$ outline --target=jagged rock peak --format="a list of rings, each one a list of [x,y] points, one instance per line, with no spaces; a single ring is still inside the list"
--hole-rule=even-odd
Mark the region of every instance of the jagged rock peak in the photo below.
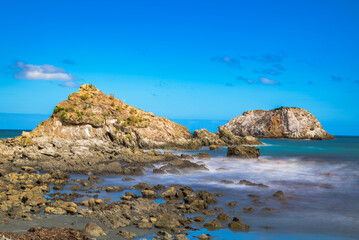
[[[262,110],[246,111],[241,115],[234,118],[223,126],[238,136],[252,136],[260,138],[281,138],[304,139],[322,140],[327,139],[334,139],[333,135],[327,133],[315,116],[310,113],[306,110],[300,108],[290,107],[282,107],[266,111]]]

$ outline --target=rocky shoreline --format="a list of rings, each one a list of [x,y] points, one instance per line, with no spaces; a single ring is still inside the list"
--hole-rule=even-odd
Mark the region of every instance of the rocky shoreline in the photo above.
[[[233,230],[246,231],[250,228],[250,224],[242,221],[239,215],[253,212],[253,207],[243,208],[243,212],[235,216],[230,213],[226,213],[222,207],[211,207],[220,200],[224,193],[213,193],[203,190],[195,191],[191,187],[178,185],[166,186],[159,184],[152,186],[146,183],[139,183],[128,188],[120,186],[102,187],[97,185],[105,180],[100,177],[92,175],[82,179],[72,179],[70,175],[59,170],[44,174],[39,174],[32,167],[23,167],[17,172],[0,172],[0,212],[1,216],[0,229],[2,224],[10,228],[14,221],[32,221],[39,222],[54,215],[67,216],[73,221],[73,217],[86,219],[87,225],[82,229],[75,230],[66,226],[66,221],[57,224],[63,228],[38,227],[29,229],[28,233],[22,233],[0,232],[0,237],[3,236],[9,239],[44,239],[91,239],[88,237],[101,237],[105,240],[107,235],[112,236],[116,234],[126,239],[131,239],[135,237],[139,229],[142,236],[157,233],[156,239],[187,239],[186,235],[189,230],[194,230],[200,225],[210,230],[228,228]],[[121,192],[121,199],[100,199],[95,197],[100,191],[113,192]],[[287,200],[282,192],[275,192],[272,197],[281,201]],[[251,199],[259,201],[260,195],[251,195]],[[85,196],[92,197],[87,200],[80,201],[75,200]],[[72,190],[69,194],[60,192],[64,188]],[[242,181],[238,184],[255,184],[248,181]],[[229,202],[226,206],[235,206],[237,202]],[[272,211],[276,209],[267,207],[262,211]],[[211,239],[209,236],[199,236],[199,239]],[[131,178],[124,178],[123,181],[131,181]],[[206,216],[214,216],[210,221]],[[132,192],[137,190],[138,194]],[[76,229],[79,226],[72,226]]]
[[[193,135],[184,127],[169,120],[130,106],[111,95],[107,96],[93,86],[84,84],[79,91],[70,95],[69,99],[57,105],[50,119],[43,122],[35,129],[12,139],[0,140],[0,229],[12,229],[11,225],[19,221],[33,221],[41,225],[47,218],[56,219],[52,216],[62,216],[63,224],[54,222],[52,226],[36,226],[29,228],[26,234],[22,228],[21,233],[5,231],[0,232],[0,239],[88,239],[95,237],[102,239],[122,238],[127,239],[155,234],[154,239],[169,239],[186,240],[188,231],[203,228],[214,230],[226,228],[236,231],[248,231],[251,223],[241,221],[241,214],[248,214],[254,211],[253,205],[246,207],[236,214],[225,212],[222,207],[211,207],[220,201],[224,193],[212,193],[202,189],[197,191],[186,185],[176,185],[166,186],[159,183],[151,186],[147,183],[139,183],[128,188],[120,184],[106,187],[98,185],[105,180],[99,176],[110,175],[124,176],[122,181],[131,181],[134,177],[143,175],[149,171],[155,174],[181,174],[193,171],[209,171],[204,161],[210,161],[211,156],[205,152],[194,154],[174,154],[171,149],[192,150],[207,147],[214,152],[221,147],[228,147],[227,156],[235,159],[246,158],[257,162],[260,155],[259,149],[252,145],[263,145],[257,138],[246,134],[239,134],[228,125],[218,128],[218,133],[212,133],[204,129],[194,131]],[[98,194],[102,192],[122,194],[117,199],[99,199]],[[268,197],[280,202],[286,202],[289,198],[279,191]],[[76,218],[86,219],[87,226],[81,225],[67,226],[66,219],[77,222]],[[267,185],[241,180],[238,185],[259,187],[265,189]],[[259,202],[260,195],[248,194],[254,204]],[[209,235],[202,234],[197,238],[202,240],[211,239]],[[261,211],[276,211],[271,207],[262,207]],[[232,201],[225,205],[233,208],[238,202]],[[82,178],[71,178],[72,174],[81,174]],[[235,184],[230,181],[223,179],[223,184]],[[85,197],[89,199],[79,201]]]

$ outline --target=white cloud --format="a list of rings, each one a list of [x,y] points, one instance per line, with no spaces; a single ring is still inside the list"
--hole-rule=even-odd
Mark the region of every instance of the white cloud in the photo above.
[[[76,88],[80,87],[80,84],[77,83],[73,81],[67,81],[63,82],[59,85],[63,87]]]
[[[261,83],[269,85],[275,85],[279,84],[279,82],[274,80],[269,79],[264,77],[261,77],[260,80]]]
[[[42,80],[63,81],[69,81],[74,80],[74,77],[63,69],[62,68],[47,64],[41,65],[26,64],[22,62],[17,62],[17,68],[22,69],[21,71],[15,74],[15,78],[21,79],[32,80]]]

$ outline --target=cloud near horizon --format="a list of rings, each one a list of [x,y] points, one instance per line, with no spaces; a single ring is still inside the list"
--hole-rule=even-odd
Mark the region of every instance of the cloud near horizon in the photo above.
[[[63,87],[77,87],[80,85],[76,81],[75,77],[67,72],[62,68],[47,64],[42,65],[38,65],[28,64],[21,62],[17,62],[15,69],[22,69],[22,70],[14,74],[14,77],[18,79],[31,80],[57,81],[63,82],[59,85]]]

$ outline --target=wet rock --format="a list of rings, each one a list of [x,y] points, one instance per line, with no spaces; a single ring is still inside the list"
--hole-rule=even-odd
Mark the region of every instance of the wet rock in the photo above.
[[[194,159],[191,155],[185,154],[181,154],[180,157],[182,159],[189,160],[193,160]]]
[[[204,222],[205,220],[205,218],[201,216],[196,216],[195,218],[194,216],[194,221],[199,222]]]
[[[243,185],[257,187],[264,188],[268,188],[270,187],[266,185],[261,183],[254,183],[250,181],[246,180],[240,180],[240,182],[238,182],[238,184]]]
[[[202,234],[197,238],[200,240],[210,240],[210,235],[208,234]]]
[[[156,236],[156,239],[166,240],[170,240],[174,239],[172,237],[172,235],[165,231],[159,231]]]
[[[101,188],[101,189],[106,191],[107,192],[120,192],[125,190],[126,189],[120,186],[114,186],[112,187]]]
[[[124,177],[123,176],[122,181],[133,181],[136,179],[129,177]]]
[[[273,211],[278,210],[276,208],[268,207],[263,207],[262,210],[267,211]]]
[[[221,221],[225,221],[229,220],[229,215],[228,214],[220,213],[217,217],[217,219]]]
[[[204,210],[203,209],[202,214],[207,215],[215,215],[215,212],[212,210]]]
[[[152,190],[159,191],[164,191],[166,188],[164,185],[159,184],[155,185],[153,188],[152,186]]]
[[[254,147],[246,146],[230,146],[229,148],[228,146],[227,155],[229,157],[248,158],[257,158],[260,156],[260,152],[258,148]]]
[[[261,195],[253,194],[248,194],[248,197],[253,198],[259,198],[260,196]]]
[[[215,151],[219,150],[219,146],[217,145],[210,145],[209,148],[211,151]]]
[[[209,160],[211,158],[210,154],[209,154],[205,152],[201,152],[195,155],[192,156],[199,158],[197,159],[202,159]]]
[[[230,180],[222,180],[220,181],[219,182],[219,183],[224,184],[234,184],[234,182]]]
[[[177,228],[181,226],[181,224],[179,222],[173,215],[169,214],[162,214],[158,216],[155,225],[158,228],[169,228],[167,229]]]
[[[88,223],[85,227],[84,232],[91,236],[95,236],[96,237],[101,236],[105,236],[107,235],[100,226],[99,226],[95,223],[93,222]]]
[[[210,230],[218,229],[222,227],[222,226],[218,220],[216,219],[214,219],[208,222],[203,225],[204,227]]]
[[[253,207],[249,207],[247,208],[243,208],[243,211],[246,212],[254,212],[254,208]]]
[[[236,206],[237,202],[238,201],[232,201],[228,203],[227,202],[227,206],[232,206],[230,207]]]
[[[224,209],[220,207],[215,207],[214,210],[218,212],[220,211],[224,211]]]
[[[51,177],[55,179],[61,179],[59,180],[69,179],[70,177],[71,176],[67,173],[63,171],[59,170],[55,170],[51,172]]]
[[[160,196],[161,198],[170,199],[176,199],[177,197],[177,190],[173,187],[170,188],[166,191],[161,194]]]
[[[204,190],[200,190],[198,194],[198,197],[203,200],[207,203],[209,204],[213,204],[217,202],[217,200],[214,195],[214,194]]]
[[[95,176],[90,176],[89,175],[88,180],[90,183],[95,183],[102,182],[105,180],[103,178]]]
[[[239,222],[235,221],[234,221],[230,223],[229,222],[228,226],[230,229],[243,230],[247,230],[251,227],[249,225],[243,224]]]
[[[284,192],[282,191],[278,191],[274,193],[273,196],[273,197],[280,198],[284,198]]]
[[[117,234],[126,239],[132,239],[136,238],[137,235],[134,233],[124,230],[120,230]]]
[[[145,198],[157,198],[158,193],[156,191],[150,190],[145,190],[141,191],[142,196]]]
[[[195,200],[191,202],[192,203],[188,205],[187,204],[188,208],[192,209],[199,210],[207,209],[208,207],[207,203],[203,200],[195,199]]]
[[[180,234],[176,235],[176,236],[174,240],[189,240],[186,236],[185,234]]]
[[[188,160],[174,160],[176,161],[171,161],[171,162],[165,165],[158,169],[154,169],[153,172],[156,174],[161,174],[165,173],[178,174],[192,170],[209,170],[203,165],[202,165],[192,162]]]

